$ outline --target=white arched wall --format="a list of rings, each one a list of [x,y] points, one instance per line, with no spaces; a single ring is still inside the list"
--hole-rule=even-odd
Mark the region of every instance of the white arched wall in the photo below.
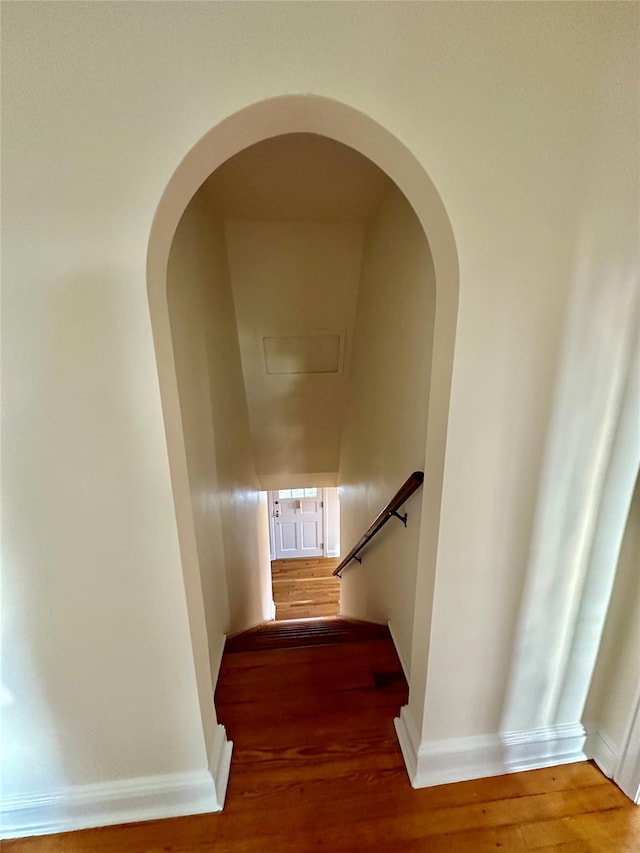
[[[395,136],[364,114],[340,102],[312,95],[289,95],[262,101],[237,112],[213,128],[193,147],[171,177],[158,206],[151,229],[147,261],[148,295],[157,361],[195,663],[205,732],[214,733],[216,724],[207,645],[207,637],[178,391],[167,300],[167,268],[170,248],[180,218],[199,187],[226,160],[247,147],[265,139],[289,133],[306,132],[328,137],[351,147],[375,163],[395,182],[412,206],[428,239],[433,259],[436,287],[433,347],[424,469],[425,473],[417,576],[416,599],[420,604],[421,619],[415,621],[410,676],[410,700],[406,713],[418,731],[422,728],[433,587],[435,575],[445,453],[458,304],[458,261],[452,230],[441,198],[421,164]]]
[[[212,127],[248,104],[285,92],[313,92],[346,101],[379,120],[413,150],[444,194],[460,254],[461,284],[443,507],[439,530],[437,586],[431,629],[429,733],[433,740],[465,741],[499,731],[528,559],[537,491],[571,291],[587,274],[602,283],[595,300],[586,292],[591,320],[616,301],[618,279],[638,272],[637,10],[630,4],[467,4],[12,4],[3,8],[3,140],[10,167],[3,176],[5,323],[3,339],[5,440],[5,561],[10,618],[3,620],[3,650],[14,662],[3,675],[16,700],[2,722],[15,721],[16,749],[9,755],[2,801],[41,803],[43,792],[108,800],[113,813],[113,784],[128,807],[133,777],[174,784],[174,774],[205,767],[174,519],[144,284],[150,222],[166,184],[185,152]],[[588,376],[584,397],[593,402],[590,366],[604,336],[576,323],[586,337],[577,361]],[[88,473],[98,478],[88,501]]]

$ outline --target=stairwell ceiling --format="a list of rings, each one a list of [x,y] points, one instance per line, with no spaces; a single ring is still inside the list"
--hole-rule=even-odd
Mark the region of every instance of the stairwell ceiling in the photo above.
[[[349,147],[330,139],[312,134],[289,134],[261,142],[232,157],[206,181],[203,188],[217,211],[226,219],[246,219],[266,221],[297,221],[365,223],[374,216],[383,198],[393,185],[389,178],[374,164]]]
[[[249,148],[230,159],[207,180],[202,188],[212,211],[212,220],[224,226],[254,458],[259,477],[268,478],[272,488],[275,475],[286,488],[288,475],[310,474],[309,485],[314,485],[313,474],[336,474],[338,470],[342,422],[347,402],[350,354],[354,330],[365,227],[394,186],[387,176],[358,152],[330,139],[310,134],[294,134],[267,140]],[[328,345],[322,333],[340,341],[339,369],[309,371],[304,362],[317,361],[316,348]],[[268,370],[269,341],[285,341],[290,369]],[[305,354],[298,364],[292,354],[297,350]]]

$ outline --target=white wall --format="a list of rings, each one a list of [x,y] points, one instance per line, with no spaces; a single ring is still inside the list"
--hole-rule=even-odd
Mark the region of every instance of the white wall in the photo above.
[[[354,223],[226,221],[225,226],[251,428],[251,436],[258,472],[264,486],[268,475],[337,472],[341,430],[346,396],[345,365],[347,369],[354,321],[362,243],[362,227]],[[346,352],[338,373],[310,373],[267,374],[262,339],[266,335],[298,335],[321,330],[345,336]],[[316,485],[313,475],[305,484]]]
[[[428,582],[418,590],[411,661],[417,684],[429,677],[427,717],[425,691],[414,690],[410,707],[419,729],[427,718],[434,738],[495,732],[501,723],[570,290],[584,268],[600,282],[633,277],[637,262],[637,10],[635,4],[434,4],[165,4],[9,3],[3,7],[3,130],[4,444],[4,570],[12,596],[5,596],[4,679],[15,700],[8,725],[14,749],[3,770],[16,793],[48,791],[67,778],[79,783],[199,768],[205,759],[146,292],[145,259],[153,214],[169,178],[195,142],[228,114],[270,96],[306,91],[345,102],[380,122],[409,148],[437,186],[454,229],[460,264],[460,303],[435,596]],[[597,354],[600,334],[588,332],[580,358]],[[612,191],[611,171],[625,175],[626,192]],[[605,287],[594,304],[595,313],[610,298]]]
[[[572,138],[573,161],[560,155],[565,145],[553,144],[554,157],[546,159],[532,139],[520,138],[520,173],[502,213],[522,225],[521,231],[489,237],[482,226],[476,236],[486,243],[472,277],[461,245],[461,281],[484,280],[481,288],[462,286],[433,615],[426,703],[420,703],[424,737],[436,741],[495,732],[528,730],[580,722],[582,705],[572,697],[559,701],[568,668],[595,651],[572,648],[600,500],[630,364],[637,359],[638,234],[638,101],[633,92],[638,69],[637,21],[626,28],[623,8],[618,6],[591,47],[601,59],[590,99],[576,94],[564,117],[538,102],[536,92],[527,88],[527,115],[517,120],[513,103],[511,132],[519,134],[536,120],[568,142],[582,120],[589,129],[582,141]],[[627,470],[637,464],[640,429],[637,417],[631,431]],[[529,228],[524,225],[522,199],[540,210]],[[487,183],[487,205],[496,193]],[[564,246],[555,238],[564,232]]]
[[[206,199],[199,193],[189,205],[175,235],[170,254],[167,280],[170,314],[197,545],[212,665],[219,661],[224,633],[238,631],[264,620],[271,600],[267,516],[260,494],[254,468],[231,285],[222,223],[214,218]]]
[[[433,264],[425,235],[412,209],[398,189],[391,190],[365,235],[347,415],[342,439],[339,476],[341,520],[341,553],[346,554],[412,472],[424,469],[424,465],[435,291]],[[393,519],[363,553],[363,565],[353,562],[343,574],[340,611],[349,616],[376,621],[390,621],[403,660],[410,665],[422,493],[418,490],[408,504],[409,523],[407,529]]]
[[[341,551],[340,546],[340,507],[339,492],[337,488],[327,488],[325,492],[326,498],[326,524],[327,528],[326,553],[326,557],[335,557],[340,556]]]

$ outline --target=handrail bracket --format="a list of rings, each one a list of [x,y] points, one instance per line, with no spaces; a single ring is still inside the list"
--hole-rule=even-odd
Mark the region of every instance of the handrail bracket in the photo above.
[[[405,527],[407,527],[407,521],[408,515],[406,512],[403,516],[396,511],[392,511],[391,515],[402,521]]]

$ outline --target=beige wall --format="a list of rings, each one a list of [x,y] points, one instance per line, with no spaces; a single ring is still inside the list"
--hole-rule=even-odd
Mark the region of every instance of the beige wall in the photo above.
[[[375,119],[405,144],[438,187],[454,230],[460,265],[460,302],[433,617],[431,583],[418,590],[411,670],[429,671],[428,708],[424,693],[411,698],[414,717],[428,719],[436,739],[496,732],[504,705],[571,288],[587,274],[604,285],[587,303],[598,318],[617,294],[612,282],[633,281],[637,264],[637,8],[625,3],[490,4],[446,3],[275,4],[81,3],[8,3],[3,6],[3,273],[4,565],[9,593],[3,601],[3,679],[11,699],[13,751],[4,767],[12,792],[27,793],[205,766],[205,757],[146,289],[145,262],[151,223],[169,177],[197,140],[234,111],[271,96],[304,91],[345,102]],[[584,323],[577,363],[585,365],[614,334]],[[525,684],[524,699],[537,695],[535,685]]]
[[[217,463],[212,411],[214,391],[209,369],[209,305],[215,297],[228,291],[229,286],[224,249],[212,221],[210,225],[203,204],[195,200],[187,209],[177,229],[169,258],[167,289],[173,348],[179,391],[194,526],[207,629],[210,660],[215,668],[229,623],[229,609],[224,550],[220,513]]]
[[[197,195],[188,207],[176,233],[169,260],[168,277],[169,307],[194,519],[212,666],[219,662],[224,633],[237,631],[263,620],[271,599],[268,554],[267,514],[259,493],[253,462],[235,316],[222,223],[215,220],[205,198]]]
[[[348,366],[356,303],[362,241],[362,226],[348,223],[228,221],[225,225],[251,428],[251,435],[258,475],[337,472],[341,430],[346,396],[346,383],[344,368]],[[299,335],[324,330],[344,336],[346,352],[339,373],[267,375],[265,367],[262,338],[266,335]],[[306,483],[316,484],[313,478]]]
[[[396,188],[389,193],[365,236],[348,407],[341,449],[339,480],[341,519],[341,553],[346,554],[411,473],[424,468],[425,447],[435,292],[433,265],[427,241],[417,219],[403,195]],[[361,567],[354,561],[342,576],[341,609],[346,615],[376,621],[390,621],[403,660],[410,665],[421,504],[421,491],[413,495],[407,509],[410,517],[407,529],[393,519],[364,552]]]

